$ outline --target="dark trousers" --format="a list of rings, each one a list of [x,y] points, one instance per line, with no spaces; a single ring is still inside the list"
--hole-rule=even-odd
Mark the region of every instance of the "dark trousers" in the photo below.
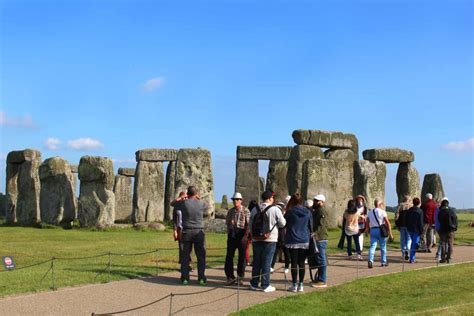
[[[304,282],[305,272],[305,262],[307,249],[296,249],[290,248],[289,251],[291,259],[291,271],[292,281],[295,285],[297,281],[297,274],[299,277],[299,281],[300,283]]]
[[[243,278],[245,273],[245,253],[247,244],[243,245],[242,240],[245,234],[245,230],[239,229],[236,231],[228,234],[227,244],[227,248],[225,264],[224,268],[227,279],[235,279],[234,270],[234,262],[235,250],[238,249],[238,256],[237,273],[240,278]]]
[[[342,227],[341,234],[338,244],[338,248],[342,250],[344,248],[344,244],[346,237],[345,230],[344,228],[346,223],[346,219],[344,218],[342,223]]]
[[[359,256],[361,253],[359,239],[360,234],[350,236],[346,235],[347,237],[347,250],[348,256],[352,256],[352,240],[354,240],[356,248],[356,252]]]
[[[180,241],[178,241],[179,250],[178,255],[179,253],[179,264],[183,263],[182,262],[183,253],[184,249],[184,244]],[[189,256],[189,261],[191,264],[191,260],[192,262],[191,256]],[[191,252],[192,250],[192,244],[191,246]]]
[[[454,236],[454,232],[449,232],[451,233],[439,233],[439,234],[441,241],[441,260],[450,260],[452,256],[453,250]]]
[[[189,267],[190,255],[193,245],[197,259],[198,273],[198,279],[206,280],[205,274],[206,260],[206,256],[205,235],[203,229],[184,229],[182,233],[182,237],[181,242],[183,246],[182,258],[181,265],[181,280],[189,280]]]
[[[273,269],[277,260],[280,249],[282,251],[284,256],[284,260],[285,268],[289,268],[290,264],[290,253],[288,249],[283,245],[279,245],[277,242],[277,247],[272,260],[271,266]]]

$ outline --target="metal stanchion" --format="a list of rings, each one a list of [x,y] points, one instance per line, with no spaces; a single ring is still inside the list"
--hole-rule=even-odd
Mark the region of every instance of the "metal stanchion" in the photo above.
[[[172,292],[170,295],[170,299],[169,312],[169,316],[173,315],[172,314],[172,306],[173,298],[174,294]]]
[[[109,251],[108,256],[108,264],[107,268],[108,272],[108,282],[110,282],[111,278],[111,254]]]
[[[54,265],[55,257],[52,257],[51,263],[52,279],[52,290],[56,290],[55,284],[54,273]]]
[[[237,275],[237,310],[239,313],[240,309],[240,277],[241,276]]]
[[[288,285],[287,275],[288,274],[284,273],[285,286],[284,291],[285,289],[285,296],[289,295],[288,294],[288,289],[287,285]]]
[[[158,276],[159,266],[158,262],[159,258],[159,255],[158,251],[160,250],[156,249],[156,276]]]
[[[356,277],[357,281],[359,278],[359,258],[357,258],[356,269],[357,270]]]

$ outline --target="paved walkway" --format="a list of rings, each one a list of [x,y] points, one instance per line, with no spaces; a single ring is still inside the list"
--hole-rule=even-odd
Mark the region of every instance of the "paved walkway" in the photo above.
[[[125,315],[167,315],[170,311],[170,293],[176,294],[172,298],[172,314],[179,315],[223,315],[236,311],[238,306],[242,309],[249,306],[265,302],[287,295],[299,295],[285,291],[288,286],[281,266],[272,274],[271,281],[278,291],[271,293],[249,291],[247,281],[245,287],[237,291],[237,287],[224,287],[225,276],[222,268],[207,269],[208,284],[204,287],[198,286],[196,280],[196,272],[191,275],[191,282],[189,286],[179,286],[179,276],[178,272],[164,274],[157,277],[112,282],[105,284],[90,285],[77,287],[65,288],[54,291],[8,297],[0,300],[0,314],[6,313],[10,315],[90,315],[94,313],[111,313],[138,307],[165,297],[165,299],[149,306],[122,314]],[[329,257],[328,280],[331,286],[370,276],[411,270],[436,266],[433,253],[421,253],[417,255],[419,263],[413,264],[405,264],[401,259],[399,252],[392,251],[388,254],[390,266],[381,268],[379,264],[374,264],[374,269],[368,269],[366,261],[357,261],[349,260],[343,255],[333,255]],[[455,246],[455,263],[474,261],[474,246]],[[319,291],[323,289],[314,289],[307,285],[304,292]],[[195,295],[186,295],[203,291],[207,292]],[[307,281],[309,285],[309,274],[307,273]],[[247,276],[251,270],[247,268]]]

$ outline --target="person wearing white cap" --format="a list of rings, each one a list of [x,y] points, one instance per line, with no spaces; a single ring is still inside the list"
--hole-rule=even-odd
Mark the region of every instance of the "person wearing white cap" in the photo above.
[[[318,266],[317,271],[317,277],[311,287],[322,288],[327,287],[327,264],[326,251],[328,240],[328,231],[329,223],[328,212],[324,206],[326,198],[323,194],[319,194],[313,197],[314,202],[313,205],[313,230],[314,236],[318,250],[317,257],[317,262]]]
[[[421,243],[425,248],[427,252],[431,252],[431,247],[434,247],[436,243],[435,242],[434,228],[435,222],[435,213],[437,206],[436,202],[433,199],[433,195],[430,193],[426,193],[426,200],[422,203],[421,208],[423,210],[424,218],[424,228],[423,232],[421,236]]]
[[[236,283],[236,279],[234,273],[234,262],[235,250],[238,249],[238,256],[237,273],[240,279],[238,284],[242,286],[242,278],[244,277],[245,269],[245,256],[246,246],[242,241],[248,232],[250,212],[246,207],[242,205],[242,196],[239,192],[235,192],[231,199],[233,203],[234,207],[229,210],[226,217],[226,223],[228,236],[227,241],[227,248],[225,264],[224,268],[227,279],[226,285],[231,285]]]
[[[454,234],[457,229],[457,216],[454,211],[449,205],[449,201],[445,196],[441,203],[440,210],[438,216],[440,227],[439,233],[442,245],[441,248],[441,259],[440,263],[450,263],[452,259],[454,239]]]

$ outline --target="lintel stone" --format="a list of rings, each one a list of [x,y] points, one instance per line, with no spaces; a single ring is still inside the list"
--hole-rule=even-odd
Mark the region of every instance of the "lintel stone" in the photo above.
[[[415,159],[414,153],[410,151],[397,148],[380,148],[376,149],[369,149],[363,151],[363,159],[374,162],[377,161],[381,161],[387,163],[398,163],[413,162]]]
[[[124,176],[131,177],[135,177],[135,168],[119,168],[118,170],[118,174]]]
[[[237,146],[237,159],[240,160],[285,160],[283,161],[289,160],[290,154],[293,147],[278,146],[280,147],[264,146]]]
[[[19,164],[24,162],[25,161],[41,160],[41,154],[39,151],[32,149],[24,149],[26,150],[13,151],[9,152],[7,156],[7,163],[15,164]]]
[[[171,161],[175,161],[177,160],[177,156],[178,150],[172,149],[156,149],[150,148],[152,149],[147,149],[139,150],[135,153],[137,162],[142,161],[156,162]]]

